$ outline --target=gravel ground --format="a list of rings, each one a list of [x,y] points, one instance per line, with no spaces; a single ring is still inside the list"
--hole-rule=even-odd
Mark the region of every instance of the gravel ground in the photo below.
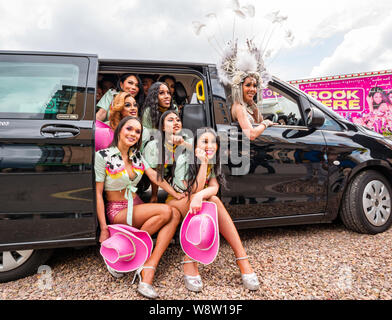
[[[243,288],[239,271],[234,261],[234,255],[229,245],[222,238],[219,255],[211,265],[199,267],[205,287],[201,293],[188,292],[183,283],[181,261],[183,254],[179,244],[172,244],[165,253],[157,270],[154,284],[162,300],[174,299],[245,300],[361,299],[392,299],[392,229],[384,233],[373,236],[359,234],[346,230],[343,225],[337,223],[330,225],[319,225],[273,228],[240,231],[241,238],[261,283],[260,291],[251,292]],[[131,284],[133,273],[116,280],[107,271],[97,247],[78,249],[58,249],[47,263],[51,270],[51,281],[43,281],[48,275],[42,273],[0,285],[0,299],[9,300],[35,299],[44,300],[89,300],[93,299],[110,300],[145,299],[136,292],[137,284]]]

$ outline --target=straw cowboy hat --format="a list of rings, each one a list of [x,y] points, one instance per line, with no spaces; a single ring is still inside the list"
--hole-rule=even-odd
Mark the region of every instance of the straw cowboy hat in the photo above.
[[[108,225],[110,237],[101,243],[100,253],[103,257],[107,265],[116,271],[121,272],[129,272],[137,269],[144,264],[151,254],[153,246],[152,239],[148,233],[127,225],[119,224],[112,225]]]
[[[183,250],[188,256],[194,260],[206,265],[212,263],[216,257],[219,249],[219,230],[216,203],[203,201],[201,209],[197,214],[188,213],[182,223],[180,233],[180,243]]]

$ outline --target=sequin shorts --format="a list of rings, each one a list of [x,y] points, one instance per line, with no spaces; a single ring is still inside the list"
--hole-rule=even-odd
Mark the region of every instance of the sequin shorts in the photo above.
[[[127,209],[128,205],[128,201],[126,200],[123,200],[119,201],[107,201],[105,205],[105,211],[108,218],[110,224],[114,224],[114,219],[117,214],[123,209]],[[139,205],[144,203],[137,194],[133,199],[133,206]]]

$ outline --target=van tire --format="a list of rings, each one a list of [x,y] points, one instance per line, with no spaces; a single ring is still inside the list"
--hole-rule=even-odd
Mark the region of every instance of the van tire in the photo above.
[[[340,216],[344,225],[349,229],[362,234],[377,234],[385,231],[392,225],[392,190],[389,182],[383,175],[376,171],[372,170],[368,170],[360,173],[351,180],[344,195],[340,212]],[[384,193],[374,192],[373,186],[382,186]],[[376,216],[386,218],[378,221],[375,218]],[[375,203],[372,206],[366,205],[364,203]],[[389,215],[384,213],[386,213],[385,208],[387,208]],[[382,211],[377,209],[382,207]],[[367,215],[365,212],[369,212]],[[377,212],[373,214],[369,213]]]
[[[2,283],[19,279],[37,273],[39,267],[47,261],[51,255],[53,251],[52,249],[44,249],[42,250],[33,250],[33,251],[28,259],[15,268],[7,271],[2,272],[0,268],[0,283]],[[16,250],[10,252],[24,251],[22,250]],[[0,252],[0,254],[4,254],[4,252]]]

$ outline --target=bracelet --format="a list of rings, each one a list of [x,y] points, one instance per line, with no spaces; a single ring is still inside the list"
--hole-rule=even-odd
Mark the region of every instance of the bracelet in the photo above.
[[[264,120],[260,123],[263,124],[264,124],[267,129],[269,126],[267,123],[269,123],[265,120]]]

